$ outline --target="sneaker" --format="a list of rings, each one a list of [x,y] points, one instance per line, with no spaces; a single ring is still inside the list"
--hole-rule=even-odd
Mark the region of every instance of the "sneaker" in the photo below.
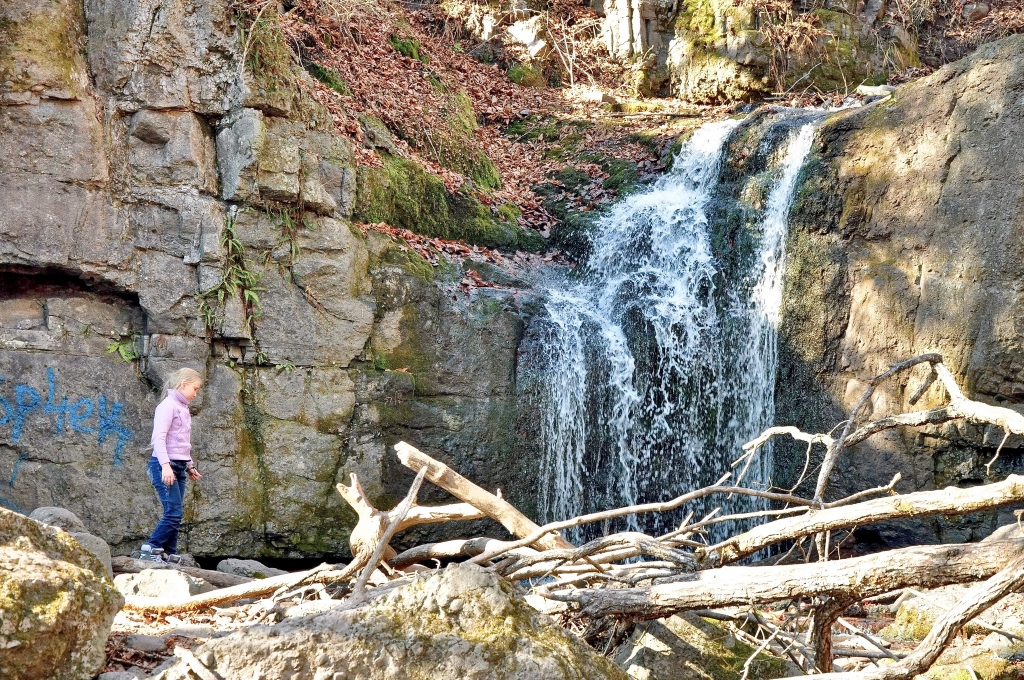
[[[161,553],[160,558],[165,562],[171,564],[181,565],[182,559],[180,555],[175,553]]]
[[[152,548],[148,545],[143,545],[140,551],[140,555],[139,559],[143,561],[163,562],[162,556],[163,552],[161,549],[156,549]]]

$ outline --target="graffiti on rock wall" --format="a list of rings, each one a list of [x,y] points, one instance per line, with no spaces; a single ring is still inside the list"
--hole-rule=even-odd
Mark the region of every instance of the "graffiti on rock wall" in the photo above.
[[[22,383],[15,384],[12,391],[3,390],[8,381],[0,375],[0,443],[5,438],[15,445],[19,442],[30,419],[46,418],[52,420],[54,434],[62,434],[66,432],[95,437],[97,445],[102,447],[108,441],[114,441],[113,466],[120,467],[124,446],[132,437],[132,432],[123,421],[124,408],[122,403],[111,399],[105,394],[101,393],[92,397],[70,398],[66,395],[58,395],[56,370],[48,366],[45,395],[31,385]],[[9,482],[12,487],[17,479],[20,466],[27,456],[23,453],[15,463]]]

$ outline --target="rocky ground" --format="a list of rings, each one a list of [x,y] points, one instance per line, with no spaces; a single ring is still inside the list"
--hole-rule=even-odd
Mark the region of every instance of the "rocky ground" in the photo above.
[[[344,602],[311,595],[281,600],[268,608],[266,601],[243,603],[210,612],[157,617],[122,612],[116,617],[106,649],[106,660],[100,680],[126,680],[144,677],[165,677],[158,670],[176,662],[175,648],[182,648],[202,654],[207,643],[227,638],[237,631],[274,624],[345,607]],[[631,677],[644,680],[728,680],[741,677],[746,660],[755,654],[757,642],[740,627],[690,613],[628,626],[612,648],[600,643],[597,648]],[[835,670],[858,670],[886,663],[911,651],[929,631],[936,617],[953,604],[966,588],[954,586],[931,591],[914,591],[852,606],[834,629],[833,644],[840,651]],[[958,636],[925,677],[937,680],[1009,680],[1024,676],[1024,636],[1024,614],[1024,594],[1006,599]],[[801,674],[787,659],[760,654],[752,665],[748,678],[763,679]],[[808,612],[804,602],[758,611],[763,620],[786,629],[802,621]],[[563,625],[578,634],[585,634],[585,626],[554,613],[550,623]],[[740,615],[746,610],[723,610]],[[858,650],[871,658],[858,657]]]

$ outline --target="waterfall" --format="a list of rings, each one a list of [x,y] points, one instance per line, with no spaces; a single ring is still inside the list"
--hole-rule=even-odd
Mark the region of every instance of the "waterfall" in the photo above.
[[[799,169],[814,137],[811,124],[790,135],[779,172],[760,223],[761,239],[745,279],[753,284],[716,292],[721,273],[713,252],[706,210],[718,182],[725,143],[740,121],[708,123],[697,130],[676,156],[672,170],[645,191],[623,199],[598,221],[592,256],[581,279],[550,281],[540,337],[544,456],[539,503],[543,521],[561,519],[601,509],[669,498],[717,480],[741,452],[740,446],[771,423],[777,359],[776,329],[781,302],[786,220]],[[678,515],[631,517],[615,527],[659,531],[680,520]],[[771,463],[768,450],[747,471],[747,484],[766,485]],[[734,496],[722,510],[740,512],[764,507],[758,500]],[[612,527],[584,528],[572,538],[583,541]],[[699,515],[723,500],[710,500],[697,508]]]

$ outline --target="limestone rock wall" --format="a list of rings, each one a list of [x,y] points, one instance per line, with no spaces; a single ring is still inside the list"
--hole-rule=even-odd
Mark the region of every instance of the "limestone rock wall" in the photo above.
[[[897,90],[891,99],[833,115],[822,128],[793,207],[780,342],[781,365],[777,388],[778,422],[825,432],[845,417],[863,392],[866,380],[885,371],[890,363],[928,352],[940,352],[970,397],[1024,411],[1024,289],[1024,163],[1018,134],[1024,121],[1024,38],[1017,36],[981,47],[975,55]],[[833,480],[837,494],[886,483],[895,471],[903,473],[902,491],[986,482],[986,467],[1003,438],[1003,431],[953,423],[918,433],[891,432],[875,437],[843,458]],[[954,520],[922,521],[863,535],[863,539],[899,543],[912,531],[916,540],[967,540],[984,536],[995,526],[995,515]],[[923,367],[876,390],[865,417],[936,406],[945,397],[934,387],[914,406],[909,401],[928,373]],[[991,471],[994,477],[1018,471],[1024,458],[1024,441],[1010,437]],[[779,452],[780,476],[790,476],[803,464],[803,448]],[[999,523],[1014,521],[1008,509]]]
[[[272,21],[243,47],[239,22],[223,0],[15,0],[0,7],[0,429],[0,504],[27,512],[41,505],[67,506],[121,553],[143,540],[159,517],[159,506],[145,473],[152,415],[164,376],[185,364],[203,372],[207,385],[194,405],[193,451],[205,478],[189,490],[186,513],[187,548],[199,554],[295,556],[344,552],[354,518],[333,488],[354,471],[382,506],[403,494],[411,475],[399,467],[388,447],[401,437],[445,459],[484,485],[504,487],[528,510],[530,489],[516,481],[531,461],[532,446],[515,435],[514,368],[522,320],[512,297],[497,290],[467,298],[446,285],[422,259],[381,235],[366,237],[350,222],[357,186],[351,144],[331,131],[331,118],[301,87],[304,75],[283,53]],[[256,76],[240,63],[245,50],[247,63],[262,64]]]
[[[859,85],[884,83],[888,72],[918,65],[916,38],[895,21],[881,21],[888,8],[886,0],[832,0],[815,4],[795,2],[787,15],[769,16],[763,3],[726,0],[595,0],[590,4],[604,16],[602,37],[613,57],[636,62],[635,85],[641,94],[668,94],[701,104],[749,100],[799,84],[801,89],[816,87],[823,91],[852,91]]]

